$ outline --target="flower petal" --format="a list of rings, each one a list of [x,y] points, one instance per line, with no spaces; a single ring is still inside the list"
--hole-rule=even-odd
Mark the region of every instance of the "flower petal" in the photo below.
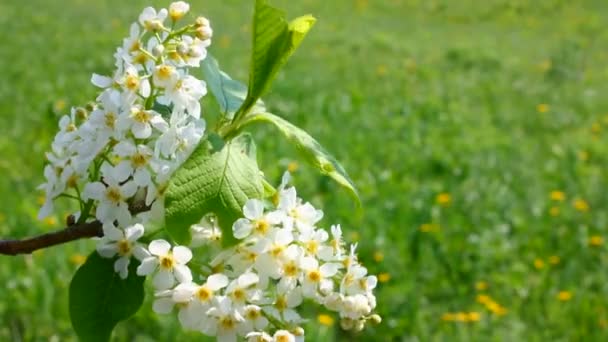
[[[160,239],[156,239],[158,240],[153,240],[149,245],[149,250],[152,255],[161,256],[167,255],[171,248],[171,245],[166,240]]]
[[[177,262],[181,264],[185,264],[189,262],[192,258],[192,253],[190,249],[184,246],[177,246],[173,248],[173,254]]]

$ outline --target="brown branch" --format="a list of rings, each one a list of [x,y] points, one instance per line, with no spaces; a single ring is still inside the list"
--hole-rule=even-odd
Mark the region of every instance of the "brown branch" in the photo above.
[[[9,239],[5,240],[0,240],[0,254],[8,255],[29,254],[37,250],[73,241],[84,238],[100,237],[104,236],[101,222],[97,221],[79,224],[75,224],[75,219],[73,215],[67,217],[67,227],[58,231],[20,240]],[[129,210],[133,215],[150,210],[151,206],[146,205],[141,201],[133,201],[129,206]]]
[[[71,225],[64,229],[58,231],[20,240],[0,240],[0,254],[8,255],[29,254],[36,250],[49,247],[84,238],[99,237],[103,236],[102,224],[98,221],[95,221],[87,223]]]

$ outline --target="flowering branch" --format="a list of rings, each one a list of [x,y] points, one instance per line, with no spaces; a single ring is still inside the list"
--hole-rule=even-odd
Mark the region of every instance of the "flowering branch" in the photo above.
[[[20,240],[0,240],[0,254],[8,255],[29,254],[37,250],[65,243],[84,238],[99,237],[103,236],[102,226],[99,221],[90,222],[81,224],[75,224],[54,232]]]

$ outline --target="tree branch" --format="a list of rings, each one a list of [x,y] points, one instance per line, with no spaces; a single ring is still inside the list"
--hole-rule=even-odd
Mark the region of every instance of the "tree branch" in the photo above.
[[[36,250],[84,238],[99,237],[103,236],[102,224],[98,221],[94,221],[88,223],[71,225],[64,229],[58,231],[20,240],[0,240],[0,254],[8,255],[29,254]]]

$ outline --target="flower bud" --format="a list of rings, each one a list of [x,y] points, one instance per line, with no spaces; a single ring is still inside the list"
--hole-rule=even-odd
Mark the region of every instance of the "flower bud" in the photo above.
[[[85,105],[85,109],[89,112],[90,112],[94,111],[97,107],[97,104],[94,102],[89,102]]]
[[[159,57],[163,54],[165,49],[163,45],[159,44],[153,47],[155,48],[152,49],[152,53],[155,57]]]
[[[159,20],[153,20],[146,22],[146,29],[150,31],[157,32],[158,32],[162,31],[164,27],[161,21]]]
[[[353,331],[358,332],[362,331],[365,327],[365,320],[360,320],[356,322],[354,326]]]
[[[208,19],[204,17],[197,17],[195,21],[195,27],[210,26],[210,23]]]
[[[176,51],[177,51],[179,55],[186,55],[189,51],[189,46],[184,42],[180,42],[176,47]]]
[[[381,316],[377,314],[373,314],[373,315],[369,317],[369,319],[372,323],[376,325],[381,323],[382,321],[382,320]]]
[[[305,332],[303,328],[298,326],[299,327],[294,328],[291,332],[296,336],[304,336]]]
[[[351,319],[347,318],[343,318],[340,322],[340,325],[343,330],[351,330],[354,326],[355,322]]]
[[[174,2],[170,4],[169,9],[169,15],[173,21],[176,21],[180,19],[188,12],[190,8],[189,4],[186,3],[182,1],[177,1],[179,2]]]
[[[87,119],[88,115],[87,109],[86,109],[82,107],[78,107],[75,111],[75,116],[76,120],[81,121],[83,121]]]
[[[211,27],[207,26],[199,26],[201,27],[197,27],[195,35],[196,35],[196,37],[202,40],[206,40],[211,38],[212,36],[213,31],[212,31]]]

